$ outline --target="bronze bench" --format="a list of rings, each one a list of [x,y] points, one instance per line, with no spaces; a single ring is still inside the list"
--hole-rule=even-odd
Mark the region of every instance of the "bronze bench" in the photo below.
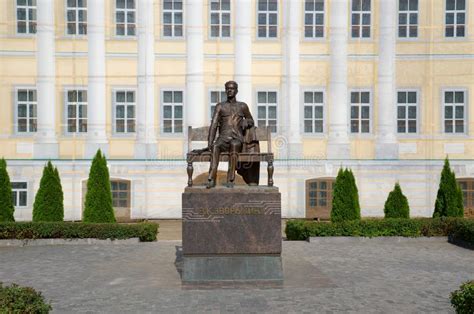
[[[271,134],[269,126],[264,128],[256,128],[256,137],[259,142],[266,141],[267,143],[267,153],[239,153],[238,162],[260,162],[264,161],[267,162],[268,182],[268,186],[273,186],[273,175],[274,169],[273,164],[274,156],[271,150]],[[187,163],[188,187],[192,187],[193,184],[192,177],[194,169],[193,166],[193,162],[210,162],[211,156],[211,152],[204,152],[200,154],[190,152],[192,149],[192,141],[202,141],[207,143],[208,137],[209,127],[192,128],[190,125],[188,131],[188,152],[186,157]],[[229,153],[221,153],[219,161],[229,161]]]

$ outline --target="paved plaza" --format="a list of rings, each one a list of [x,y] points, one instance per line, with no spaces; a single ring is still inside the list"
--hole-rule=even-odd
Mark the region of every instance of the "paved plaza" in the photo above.
[[[116,313],[126,313],[161,312],[165,313],[236,312],[240,313],[275,312],[331,313],[338,312],[371,313],[446,313],[453,312],[449,302],[449,294],[464,281],[474,278],[474,251],[461,248],[448,243],[443,239],[428,240],[424,239],[392,240],[377,239],[365,241],[340,240],[328,238],[322,241],[310,242],[283,242],[284,283],[280,286],[253,285],[249,286],[227,285],[222,287],[212,286],[185,286],[181,284],[179,270],[181,241],[160,241],[153,243],[125,244],[63,245],[12,247],[0,247],[0,277],[3,282],[32,286],[43,292],[47,299],[52,301],[54,312],[63,313],[105,312]]]

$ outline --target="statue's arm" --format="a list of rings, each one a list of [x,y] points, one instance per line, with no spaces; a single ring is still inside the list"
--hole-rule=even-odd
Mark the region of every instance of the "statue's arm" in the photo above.
[[[249,128],[254,126],[254,121],[249,109],[248,105],[244,103],[242,107],[245,119],[246,128]]]
[[[209,129],[208,140],[208,148],[211,149],[213,142],[214,142],[217,131],[219,119],[221,108],[220,104],[217,104],[214,111]]]

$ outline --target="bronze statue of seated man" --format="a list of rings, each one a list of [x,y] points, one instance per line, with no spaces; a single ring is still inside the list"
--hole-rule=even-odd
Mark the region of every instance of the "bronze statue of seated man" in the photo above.
[[[215,187],[216,183],[216,178],[219,161],[219,155],[223,152],[229,152],[229,167],[227,175],[227,187],[234,187],[235,173],[238,159],[238,155],[242,150],[244,142],[244,137],[246,130],[254,127],[254,121],[248,107],[244,102],[240,102],[235,99],[238,92],[238,84],[234,81],[229,81],[225,83],[225,92],[227,97],[226,101],[221,102],[216,105],[209,130],[208,141],[208,146],[205,150],[211,151],[211,158],[207,188]],[[215,140],[217,132],[219,136]]]

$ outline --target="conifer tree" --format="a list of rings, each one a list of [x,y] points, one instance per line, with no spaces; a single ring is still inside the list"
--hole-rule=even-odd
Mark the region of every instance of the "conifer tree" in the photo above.
[[[338,173],[334,186],[333,199],[332,201],[331,222],[337,222],[349,220],[355,220],[360,219],[360,208],[357,188],[354,176],[351,170],[347,169],[344,170],[341,168]]]
[[[90,223],[112,223],[116,222],[113,209],[112,202],[111,188],[106,159],[99,149],[92,162],[92,163],[87,184],[87,191],[85,199],[85,207],[83,215],[83,221]]]
[[[35,197],[35,201],[33,207],[33,222],[44,221],[63,221],[64,215],[64,205],[63,203],[64,197],[58,170],[54,167],[50,161],[48,161],[47,165],[44,167],[39,189],[38,190]]]
[[[409,218],[409,205],[407,197],[404,195],[398,182],[396,182],[394,189],[389,194],[387,199],[385,203],[384,210],[385,218]]]
[[[455,173],[451,170],[448,158],[446,158],[444,164],[442,172],[434,210],[433,217],[463,217],[464,213],[463,195],[460,187],[456,180]]]
[[[7,170],[7,166],[6,161],[2,158],[0,161],[0,222],[14,222],[14,217],[13,215],[14,211],[14,207],[12,197],[12,191],[11,184]]]

